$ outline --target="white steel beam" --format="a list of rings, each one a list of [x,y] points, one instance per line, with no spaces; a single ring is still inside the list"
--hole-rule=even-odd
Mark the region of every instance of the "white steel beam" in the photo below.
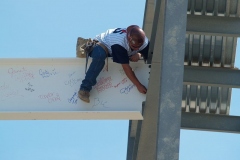
[[[126,119],[139,120],[143,119],[141,112],[142,110],[142,102],[145,101],[145,95],[139,93],[137,89],[126,76],[120,64],[114,63],[109,59],[109,71],[103,70],[98,77],[97,83],[93,88],[90,94],[90,103],[86,103],[78,99],[78,92],[81,82],[85,75],[85,59],[75,58],[57,58],[39,59],[0,59],[0,119],[83,119]],[[143,61],[136,63],[130,63],[136,75],[143,84],[147,87],[150,68]]]

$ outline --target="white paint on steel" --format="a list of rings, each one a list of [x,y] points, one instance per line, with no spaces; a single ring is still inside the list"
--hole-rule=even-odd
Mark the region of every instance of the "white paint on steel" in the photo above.
[[[142,108],[142,102],[145,101],[145,95],[139,93],[137,89],[127,77],[122,69],[121,65],[112,62],[109,57],[109,71],[103,70],[98,77],[96,84],[91,92],[90,100],[90,104],[80,101],[77,95],[81,82],[85,75],[85,59],[75,58],[44,58],[40,59],[0,59],[0,72],[1,76],[0,81],[0,119],[131,119],[136,120],[143,119],[141,112]],[[130,63],[136,75],[143,84],[147,86],[150,68],[142,61],[137,63]]]

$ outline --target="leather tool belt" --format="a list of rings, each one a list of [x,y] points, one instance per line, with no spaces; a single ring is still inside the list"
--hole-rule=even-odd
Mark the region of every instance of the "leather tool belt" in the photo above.
[[[107,47],[103,44],[95,40],[93,40],[89,38],[90,39],[85,39],[81,37],[78,37],[76,48],[76,53],[77,57],[82,58],[86,58],[85,72],[86,74],[87,69],[88,59],[90,55],[90,54],[96,45],[99,45],[100,46],[105,50],[106,54],[107,63],[106,64],[106,69],[108,72],[108,52],[109,54]]]

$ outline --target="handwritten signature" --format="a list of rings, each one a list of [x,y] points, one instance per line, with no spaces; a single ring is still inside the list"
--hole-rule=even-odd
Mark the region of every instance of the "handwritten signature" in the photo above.
[[[41,99],[45,99],[49,102],[48,103],[56,102],[57,101],[61,101],[60,97],[58,93],[53,93],[51,92],[43,95],[39,95],[39,98]]]
[[[114,88],[116,88],[121,84],[125,84],[127,82],[127,78],[124,78],[124,79],[120,81],[117,85],[114,86]]]
[[[132,84],[128,85],[128,86],[121,89],[120,92],[122,94],[127,94],[132,90],[135,85],[133,84]]]
[[[72,78],[64,82],[65,85],[68,85],[72,87],[73,86],[77,84],[79,84],[80,80],[81,81],[83,80],[80,78],[76,79]]]
[[[77,95],[77,91],[76,93],[75,91],[72,97],[68,99],[68,102],[71,104],[77,104],[78,99]]]
[[[8,69],[8,73],[12,76],[10,77],[13,78],[21,82],[26,81],[32,79],[34,79],[34,74],[30,71],[29,71],[23,67],[21,69],[17,69],[11,68]]]
[[[44,69],[46,70],[42,69],[39,69],[39,75],[41,75],[43,79],[44,78],[45,78],[56,75],[58,73],[54,70],[56,69],[49,70],[51,71]]]
[[[98,92],[99,93],[105,90],[113,87],[111,81],[113,80],[111,79],[113,78],[109,77],[104,78],[106,77],[103,77],[99,78],[99,79],[97,83],[94,87]]]
[[[18,90],[10,90],[6,92],[7,93],[0,94],[0,100],[3,101],[10,98],[10,99],[14,97],[24,97],[24,96],[20,94]]]
[[[31,92],[33,92],[34,91],[33,86],[30,82],[27,84],[27,88],[24,89]]]
[[[94,98],[94,103],[92,107],[100,106],[106,108],[108,108],[104,105],[108,102],[103,100],[102,100],[98,98]]]

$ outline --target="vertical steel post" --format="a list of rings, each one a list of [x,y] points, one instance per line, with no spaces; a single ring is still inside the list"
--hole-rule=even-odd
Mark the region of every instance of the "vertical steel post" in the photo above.
[[[178,160],[179,156],[180,125],[181,121],[181,103],[182,97],[183,75],[184,65],[183,67],[184,57],[186,26],[187,10],[187,0],[163,0],[154,8],[161,7],[159,15],[157,20],[156,36],[154,44],[153,56],[151,66],[151,70],[145,107],[144,108],[144,118],[142,125],[137,156],[137,160]]]

